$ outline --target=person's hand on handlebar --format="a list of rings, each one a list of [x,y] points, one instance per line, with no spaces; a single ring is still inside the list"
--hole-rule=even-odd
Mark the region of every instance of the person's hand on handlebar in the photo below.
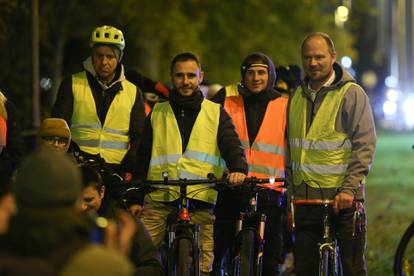
[[[345,192],[340,192],[335,196],[333,204],[333,208],[336,213],[338,213],[340,210],[350,208],[353,206],[354,196],[349,194]]]
[[[246,174],[238,172],[234,172],[229,174],[228,173],[227,179],[228,177],[229,184],[232,186],[237,186],[242,185],[246,177]]]

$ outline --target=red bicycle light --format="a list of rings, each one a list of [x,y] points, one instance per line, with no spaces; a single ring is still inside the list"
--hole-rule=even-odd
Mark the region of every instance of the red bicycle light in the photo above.
[[[190,216],[189,212],[187,208],[183,208],[182,210],[181,208],[179,215],[179,219],[182,221],[190,221]]]

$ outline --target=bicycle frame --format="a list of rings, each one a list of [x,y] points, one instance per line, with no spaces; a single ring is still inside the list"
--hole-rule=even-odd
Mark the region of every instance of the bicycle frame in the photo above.
[[[227,186],[228,182],[227,179],[217,179],[213,176],[210,175],[208,179],[186,180],[188,179],[170,180],[169,181],[167,173],[162,177],[165,179],[158,181],[134,181],[126,182],[127,185],[133,189],[148,188],[151,189],[145,193],[149,193],[156,189],[163,189],[152,185],[159,185],[166,186],[171,185],[176,186],[180,186],[180,195],[178,201],[178,218],[174,224],[169,226],[168,241],[169,252],[168,271],[168,275],[175,275],[175,264],[173,256],[175,256],[177,252],[176,245],[179,241],[185,239],[190,240],[193,250],[193,267],[196,268],[193,275],[200,275],[200,270],[199,261],[200,257],[199,238],[199,225],[191,223],[191,219],[188,208],[190,199],[186,196],[186,188],[188,185],[205,184],[210,184],[216,188]],[[252,185],[266,183],[281,182],[285,182],[285,178],[263,178],[261,179],[253,177],[251,178],[246,178],[244,182]],[[261,215],[260,226],[259,231],[260,235],[260,244],[263,244],[264,229],[265,219],[265,215]],[[257,191],[254,198],[254,201],[252,197],[251,203],[252,209],[248,213],[257,214]],[[259,252],[257,260],[261,262],[263,254],[263,246],[260,246],[261,250]],[[260,275],[260,271],[253,275]],[[261,268],[261,263],[256,267]]]
[[[293,229],[295,228],[294,217],[294,209],[296,205],[319,205],[323,207],[323,233],[322,240],[319,244],[319,276],[338,276],[342,274],[341,270],[341,266],[339,258],[339,250],[336,238],[331,235],[329,219],[329,207],[333,205],[333,200],[310,199],[308,200],[291,200],[292,219],[292,223]]]
[[[253,177],[249,183],[251,187],[247,188],[255,194],[250,198],[247,212],[242,212],[236,225],[236,236],[238,236],[239,243],[236,247],[235,254],[233,261],[234,262],[232,271],[234,276],[251,276],[249,275],[260,276],[262,273],[262,269],[264,246],[264,235],[265,231],[266,215],[258,213],[257,209],[258,207],[258,191],[265,188],[256,187],[256,184],[260,184],[256,180],[264,181]],[[274,180],[276,182],[286,182],[282,177]]]

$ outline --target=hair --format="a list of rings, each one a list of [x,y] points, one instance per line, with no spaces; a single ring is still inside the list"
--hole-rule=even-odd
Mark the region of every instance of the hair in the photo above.
[[[314,37],[319,37],[323,38],[328,46],[329,50],[329,51],[331,54],[335,54],[336,52],[334,44],[332,40],[328,34],[321,32],[315,32],[306,36],[302,43],[301,47],[302,53],[305,44],[307,41]]]
[[[98,171],[92,167],[87,165],[81,165],[80,169],[81,169],[82,178],[82,182],[83,188],[92,187],[98,191],[100,191],[103,185],[102,177]]]
[[[5,106],[5,104],[7,100],[7,99],[4,94],[0,91],[0,116],[3,117],[7,120],[7,110]]]
[[[191,60],[195,61],[197,65],[200,69],[201,71],[201,64],[198,57],[194,54],[190,52],[183,52],[185,53],[181,53],[175,56],[172,61],[170,67],[170,74],[172,74],[174,69],[175,64],[178,62],[190,61]]]
[[[269,65],[268,63],[269,63],[265,56],[261,53],[253,53],[249,55],[242,61],[241,68],[241,75],[242,79],[244,79],[247,69],[249,68],[251,64],[258,63]]]

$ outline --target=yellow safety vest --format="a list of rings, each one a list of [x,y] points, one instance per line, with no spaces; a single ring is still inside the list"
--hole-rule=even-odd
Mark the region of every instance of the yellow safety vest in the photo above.
[[[170,102],[158,103],[154,106],[151,117],[151,122],[153,129],[153,141],[151,159],[147,178],[150,180],[162,180],[162,172],[168,172],[169,179],[205,179],[208,173],[214,173],[217,178],[221,178],[223,174],[225,167],[224,161],[221,157],[217,142],[217,134],[219,125],[220,109],[219,105],[207,100],[203,100],[200,111],[193,126],[188,144],[184,153],[182,153],[182,143],[180,131],[173,111],[169,103]],[[217,191],[210,189],[206,189],[206,184],[187,186],[187,197],[199,200],[214,204],[217,198]],[[158,190],[150,194],[151,199],[155,201],[165,201],[170,202],[179,198],[179,187],[170,186],[167,191]]]
[[[301,88],[297,90],[292,99],[289,108],[289,140],[291,155],[293,178],[294,185],[300,185],[303,181],[308,185],[314,188],[336,188],[342,185],[351,155],[352,145],[347,134],[335,131],[335,123],[337,115],[346,92],[351,85],[357,85],[353,83],[347,83],[339,89],[327,93],[324,100],[316,114],[310,127],[306,134],[306,117],[307,99]]]
[[[103,127],[97,114],[95,103],[87,78],[85,70],[72,76],[72,89],[74,98],[73,111],[71,125],[72,138],[79,146],[81,150],[91,154],[99,154],[107,163],[116,164],[120,164],[126,153],[129,147],[129,136],[130,116],[132,108],[135,102],[136,94],[137,89],[135,85],[126,80],[122,82],[122,90],[117,93],[113,100],[109,109]]]

